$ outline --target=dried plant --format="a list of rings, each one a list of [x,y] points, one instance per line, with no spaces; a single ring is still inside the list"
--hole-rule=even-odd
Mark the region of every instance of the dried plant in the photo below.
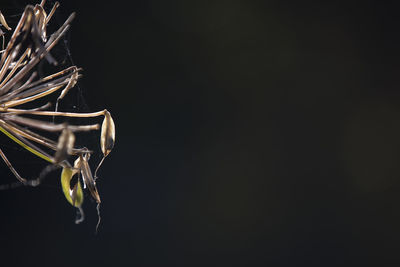
[[[25,179],[15,169],[0,148],[0,155],[11,171],[22,185],[33,186],[38,186],[48,171],[53,169],[62,168],[61,185],[66,198],[79,211],[76,223],[81,222],[84,218],[82,209],[83,195],[81,180],[91,196],[97,203],[98,210],[101,201],[96,186],[97,170],[114,146],[115,138],[115,126],[110,113],[106,110],[90,113],[62,112],[58,110],[59,103],[75,85],[80,75],[80,69],[75,66],[71,66],[52,74],[42,77],[38,77],[38,63],[46,59],[50,64],[57,65],[57,61],[51,56],[50,51],[70,27],[75,14],[71,14],[60,28],[47,37],[46,27],[58,6],[57,1],[48,15],[44,8],[45,0],[35,6],[27,5],[7,44],[4,49],[5,33],[0,29],[0,35],[3,39],[3,47],[1,51],[0,70],[0,131],[28,151],[50,163],[37,179]],[[88,162],[94,152],[84,147],[79,147],[75,145],[76,132],[96,131],[101,129],[100,140],[100,145],[103,157],[96,169],[95,175],[93,175]],[[97,124],[85,125],[73,125],[65,123],[56,123],[48,119],[56,117],[83,118],[95,118],[93,117],[105,116],[102,125]],[[49,110],[51,103],[27,109],[19,106],[38,100],[56,93],[59,94],[53,111]],[[4,17],[0,12],[0,25],[6,30],[11,30]],[[54,140],[40,132],[57,133],[58,137]],[[68,161],[72,158],[76,158],[73,164]]]

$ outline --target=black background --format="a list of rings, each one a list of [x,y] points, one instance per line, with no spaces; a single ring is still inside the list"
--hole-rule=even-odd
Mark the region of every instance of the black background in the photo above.
[[[50,27],[57,27],[73,10],[78,13],[66,40],[74,63],[84,69],[78,91],[84,96],[67,99],[67,104],[79,100],[78,109],[95,111],[105,107],[111,111],[116,124],[116,147],[101,169],[98,186],[102,199],[102,221],[98,235],[94,234],[97,218],[94,203],[86,196],[86,221],[81,225],[74,225],[75,211],[65,200],[58,183],[59,175],[56,171],[49,175],[44,185],[38,188],[22,188],[0,192],[0,266],[81,266],[210,265],[332,266],[357,265],[398,266],[400,262],[400,39],[400,22],[397,1],[327,2],[322,3],[273,1],[223,1],[147,0],[143,1],[63,1]],[[35,176],[41,169],[43,163],[4,137],[0,143],[22,174]],[[2,1],[1,10],[10,21],[16,20],[27,2],[22,1]],[[14,181],[11,173],[3,165],[0,179],[6,183]],[[62,41],[52,54],[65,56],[66,50]],[[87,138],[88,143],[96,148],[98,141]]]

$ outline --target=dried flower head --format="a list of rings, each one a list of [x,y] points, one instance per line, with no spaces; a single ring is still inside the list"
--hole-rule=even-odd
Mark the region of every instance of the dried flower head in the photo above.
[[[57,65],[57,61],[51,56],[50,51],[70,27],[74,14],[70,15],[61,27],[48,37],[46,27],[58,6],[58,1],[53,7],[48,15],[44,8],[45,0],[34,6],[30,5],[26,7],[7,44],[0,52],[0,130],[12,140],[27,150],[50,163],[50,169],[62,168],[61,183],[64,194],[69,203],[80,210],[80,215],[76,223],[83,221],[83,213],[81,207],[83,200],[81,180],[93,199],[100,205],[100,197],[96,185],[97,171],[104,159],[112,150],[115,140],[115,126],[110,113],[106,110],[90,113],[62,112],[58,110],[58,104],[76,83],[80,75],[77,66],[72,66],[40,78],[37,71],[39,62],[45,60],[51,64]],[[75,141],[77,132],[97,131],[101,129],[100,146],[103,153],[103,157],[96,170],[96,175],[93,177],[89,164],[90,155],[95,152],[89,150],[85,147],[77,147]],[[75,118],[92,118],[104,115],[103,124],[79,125],[72,125],[65,123],[57,124],[44,118],[64,117]],[[0,148],[0,155],[21,185],[37,186],[45,176],[41,175],[36,179],[26,179],[17,172]],[[54,110],[50,110],[51,103],[28,109],[19,106],[29,103],[33,104],[37,100],[59,93]],[[1,25],[5,30],[11,30],[4,17],[0,11],[0,36],[4,39],[4,33],[1,29]],[[58,139],[54,140],[34,130],[58,133]],[[75,158],[73,165],[68,161]]]

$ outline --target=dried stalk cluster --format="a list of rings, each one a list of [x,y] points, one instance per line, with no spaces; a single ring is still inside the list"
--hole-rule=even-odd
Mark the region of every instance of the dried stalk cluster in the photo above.
[[[58,2],[54,5],[49,14],[44,11],[45,0],[35,6],[27,5],[4,50],[4,32],[0,29],[0,35],[3,39],[3,47],[1,51],[0,70],[0,131],[21,146],[35,155],[51,163],[50,169],[62,168],[61,181],[63,191],[67,200],[75,207],[79,209],[81,216],[76,222],[78,223],[84,219],[81,207],[83,200],[82,182],[98,205],[101,201],[96,186],[96,173],[105,158],[113,148],[115,140],[115,128],[113,120],[110,114],[107,110],[91,113],[58,112],[58,104],[75,84],[80,76],[78,67],[72,66],[44,77],[38,77],[37,67],[38,63],[45,59],[51,64],[56,65],[56,60],[51,56],[50,51],[70,27],[74,14],[70,15],[61,27],[49,36],[47,36],[46,27],[58,6]],[[88,161],[93,152],[84,147],[75,146],[75,132],[90,131],[101,130],[100,145],[103,156],[93,177]],[[53,118],[56,116],[75,118],[89,118],[104,116],[102,125],[97,124],[87,125],[72,125],[65,123],[58,124],[45,120],[36,119],[41,117]],[[50,111],[51,103],[31,109],[24,109],[19,106],[45,97],[55,93],[59,94],[56,103],[54,111]],[[45,174],[36,179],[25,179],[16,171],[0,148],[0,155],[15,176],[21,184],[33,186],[39,185]],[[59,133],[58,140],[53,140],[38,133],[34,130]],[[11,30],[0,11],[0,25],[7,30]],[[75,158],[73,165],[68,161],[71,157]],[[35,119],[26,117],[27,114]]]

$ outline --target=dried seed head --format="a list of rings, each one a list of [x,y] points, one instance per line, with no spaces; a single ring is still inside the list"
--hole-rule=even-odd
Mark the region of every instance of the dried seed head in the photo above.
[[[77,171],[73,169],[68,167],[64,167],[61,174],[61,179],[62,189],[65,196],[68,202],[72,205],[76,207],[80,207],[82,205],[83,201],[83,192],[79,179],[73,179],[74,175],[78,172]]]
[[[57,146],[57,150],[54,157],[55,163],[59,163],[67,159],[68,156],[71,152],[73,148],[75,140],[75,137],[72,131],[67,128],[65,128],[62,132],[59,138]]]
[[[107,111],[105,111],[105,116],[102,124],[101,131],[101,137],[100,141],[101,149],[103,153],[104,157],[108,155],[110,153],[114,146],[115,140],[115,125],[110,113]]]

